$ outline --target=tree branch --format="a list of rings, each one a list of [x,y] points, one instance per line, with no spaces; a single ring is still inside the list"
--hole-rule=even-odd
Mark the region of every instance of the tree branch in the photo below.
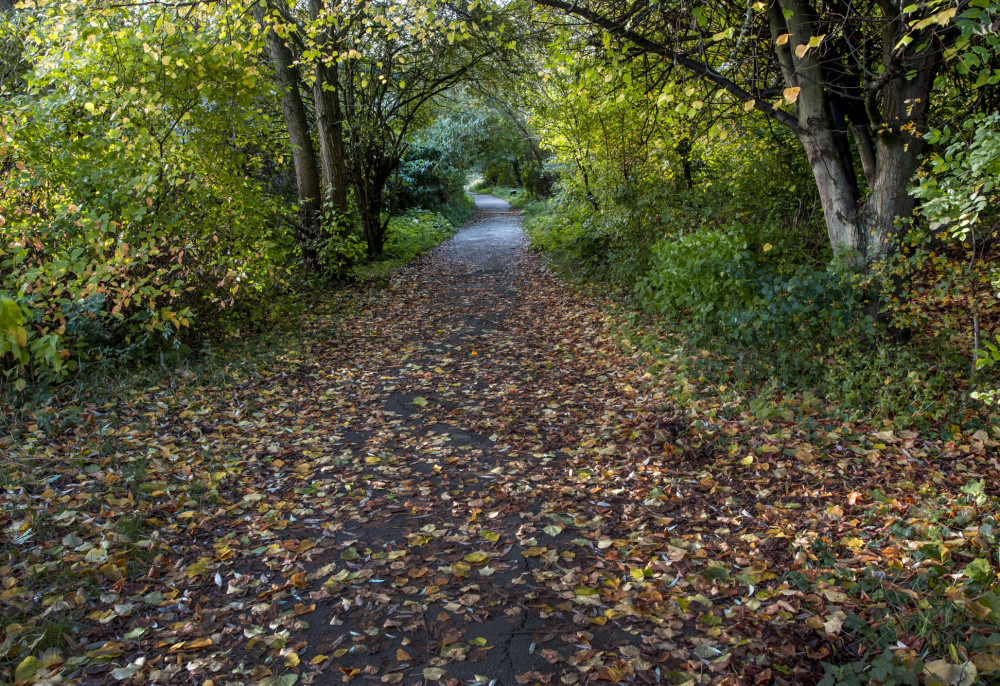
[[[538,4],[550,7],[579,17],[622,38],[626,39],[645,51],[668,59],[694,73],[713,82],[741,101],[754,103],[754,108],[793,130],[798,132],[799,128],[797,121],[793,116],[759,99],[704,63],[677,52],[667,46],[649,39],[586,7],[559,0],[533,0]]]

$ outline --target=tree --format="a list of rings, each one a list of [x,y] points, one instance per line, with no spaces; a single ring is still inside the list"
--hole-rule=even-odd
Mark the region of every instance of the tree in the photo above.
[[[366,0],[310,0],[305,8],[291,8],[277,0],[269,0],[268,20],[272,33],[284,43],[277,48],[295,54],[296,63],[308,76],[312,93],[315,124],[324,189],[330,208],[342,214],[347,208],[349,181],[370,254],[381,253],[388,219],[382,215],[386,205],[388,184],[404,154],[406,136],[432,100],[467,76],[497,46],[483,39],[486,34],[496,38],[496,29],[486,29],[476,23],[488,15],[488,10],[446,4],[431,10],[415,0],[403,2],[370,2]]]
[[[343,59],[344,78],[340,84],[344,109],[352,183],[370,255],[381,252],[388,220],[383,214],[387,207],[389,184],[405,151],[408,133],[427,122],[428,108],[434,99],[463,81],[471,79],[492,60],[499,59],[512,38],[498,15],[488,6],[470,9],[459,3],[442,6],[431,12],[421,2],[387,3],[378,12],[366,12],[350,34],[350,48]]]
[[[866,3],[843,0],[764,0],[751,4],[729,0],[707,5],[643,0],[627,4],[604,0],[581,3],[562,0],[534,0],[535,4],[584,21],[597,32],[583,36],[584,41],[611,51],[624,59],[652,61],[665,72],[702,81],[715,102],[727,97],[792,130],[806,153],[823,206],[830,243],[836,253],[862,267],[893,251],[897,241],[895,219],[912,213],[914,202],[907,189],[925,143],[920,136],[932,104],[936,81],[948,52],[960,38],[990,29],[989,0],[949,3],[932,0],[909,5],[901,0]]]
[[[299,238],[306,262],[316,268],[316,253],[314,242],[318,236],[322,197],[321,184],[305,106],[301,96],[301,78],[291,50],[272,27],[266,25],[263,8],[257,5],[255,12],[258,23],[264,25],[268,53],[274,67],[276,85],[281,96],[283,118],[291,148],[299,211]]]

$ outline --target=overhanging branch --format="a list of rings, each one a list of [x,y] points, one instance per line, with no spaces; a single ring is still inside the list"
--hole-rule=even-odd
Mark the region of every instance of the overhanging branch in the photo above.
[[[743,102],[753,102],[754,108],[797,132],[799,127],[795,117],[754,96],[706,64],[675,51],[668,46],[654,41],[631,30],[605,16],[579,4],[566,2],[562,0],[533,0],[538,4],[550,7],[577,16],[598,27],[627,40],[648,53],[661,56],[686,69],[714,83]]]

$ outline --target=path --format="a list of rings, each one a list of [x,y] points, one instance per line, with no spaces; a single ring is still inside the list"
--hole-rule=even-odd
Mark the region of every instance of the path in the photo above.
[[[694,574],[730,546],[711,532],[742,508],[737,498],[723,504],[713,493],[713,480],[686,479],[685,492],[663,494],[667,474],[689,454],[696,463],[709,455],[655,395],[639,395],[640,378],[620,352],[597,309],[573,296],[525,249],[519,214],[502,200],[477,195],[478,215],[473,223],[397,277],[388,290],[377,292],[337,337],[320,338],[316,348],[302,351],[299,372],[272,380],[256,430],[270,433],[269,456],[241,487],[264,498],[253,517],[279,521],[270,549],[256,548],[270,574],[243,559],[233,565],[257,594],[230,623],[266,627],[263,636],[290,631],[275,647],[254,638],[235,647],[229,660],[255,675],[301,673],[301,683],[336,684],[341,682],[483,684],[684,683],[689,674],[706,683],[727,673],[734,642],[747,655],[770,630],[748,630],[746,639],[719,627],[740,605],[719,601],[714,577]],[[718,521],[702,526],[710,507]]]
[[[366,483],[364,498],[337,509],[337,549],[356,551],[359,559],[333,562],[358,577],[334,584],[316,612],[324,618],[308,631],[312,652],[330,654],[339,647],[355,649],[335,660],[334,683],[346,668],[405,683],[438,677],[509,684],[534,682],[544,674],[581,675],[567,660],[619,663],[626,659],[620,650],[642,642],[614,621],[596,627],[578,610],[597,606],[595,596],[577,596],[573,589],[588,581],[572,573],[595,542],[570,543],[580,532],[565,526],[575,521],[590,533],[613,529],[616,506],[572,493],[572,511],[550,489],[563,483],[570,460],[556,449],[579,452],[580,426],[599,411],[588,402],[588,389],[599,383],[601,364],[589,364],[592,340],[559,340],[544,299],[523,297],[540,287],[538,265],[524,253],[520,219],[505,201],[476,195],[481,217],[419,265],[407,292],[375,321],[364,321],[361,349],[389,350],[381,359],[366,355],[360,385],[369,427],[350,431],[350,483]],[[618,582],[622,570],[611,568],[608,575]]]
[[[802,683],[829,650],[796,617],[813,617],[823,599],[794,589],[764,590],[791,561],[787,539],[761,533],[771,525],[754,517],[761,488],[733,471],[725,453],[716,461],[702,431],[681,420],[609,331],[609,318],[550,274],[524,245],[519,214],[502,201],[478,195],[478,217],[452,239],[393,276],[387,286],[351,295],[347,311],[319,304],[275,361],[240,372],[239,360],[219,379],[175,375],[166,385],[137,390],[117,402],[89,405],[59,434],[37,431],[18,440],[37,458],[15,496],[48,514],[47,546],[35,546],[32,518],[11,523],[22,559],[2,594],[19,622],[6,642],[43,654],[44,623],[66,612],[77,619],[61,650],[25,667],[87,684],[180,683],[202,686],[337,684],[460,684],[719,683],[738,674],[748,683]],[[82,470],[79,455],[94,456]]]

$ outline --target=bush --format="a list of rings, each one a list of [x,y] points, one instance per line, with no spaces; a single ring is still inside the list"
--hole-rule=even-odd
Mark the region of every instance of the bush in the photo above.
[[[389,224],[384,252],[385,257],[398,260],[408,260],[436,246],[455,233],[456,227],[442,214],[426,210],[413,210],[392,219]]]
[[[651,265],[648,272],[637,281],[634,291],[643,307],[665,313],[682,310],[703,321],[718,319],[719,313],[748,308],[752,304],[754,294],[747,275],[754,270],[750,266],[751,257],[745,240],[730,236],[719,230],[706,230],[685,235],[675,240],[667,239],[656,244],[652,249]]]
[[[427,145],[410,147],[400,167],[400,178],[401,184],[397,198],[398,211],[404,212],[414,209],[424,209],[442,214],[455,226],[461,225],[471,217],[473,210],[473,203],[464,190],[465,172],[452,166],[449,156],[436,148]]]
[[[36,24],[24,42],[26,60],[33,66],[25,75],[21,94],[11,100],[4,116],[0,168],[5,193],[0,198],[0,292],[6,313],[0,350],[0,370],[18,386],[52,383],[89,364],[159,352],[213,334],[236,334],[242,320],[266,313],[268,300],[294,252],[290,232],[282,226],[283,203],[263,190],[264,152],[259,148],[258,80],[262,75],[253,55],[233,52],[207,28],[196,30],[165,24],[157,15],[120,8],[99,14],[65,15],[54,8],[30,15]],[[162,67],[196,57],[199,68],[171,73]],[[117,41],[92,40],[103,31],[116,33]],[[209,84],[225,84],[225,97],[216,97]],[[150,41],[160,44],[156,58],[148,48]],[[236,117],[232,108],[253,104]]]

